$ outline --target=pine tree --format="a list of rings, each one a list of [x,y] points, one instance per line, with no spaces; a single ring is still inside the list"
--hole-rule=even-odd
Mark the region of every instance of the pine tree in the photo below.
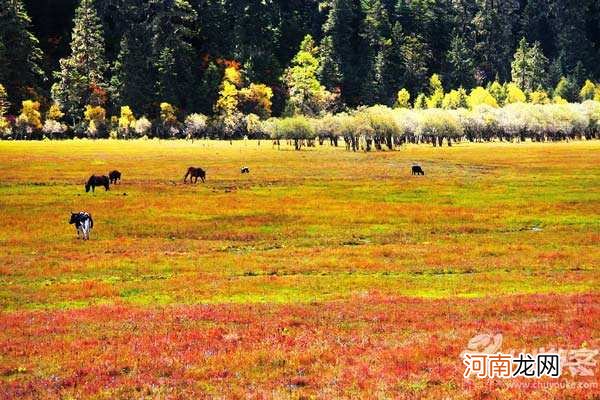
[[[89,104],[96,106],[102,105],[105,99],[98,99],[97,93],[107,90],[105,75],[107,68],[107,63],[105,59],[105,46],[102,25],[95,8],[94,0],[82,0],[76,11],[71,43],[71,55],[67,58],[60,60],[60,70],[55,73],[56,82],[52,88],[52,94],[55,101],[70,114],[74,121],[78,119],[85,106]]]
[[[323,37],[320,48],[320,61],[319,78],[328,90],[340,89],[344,102],[352,105],[356,104],[359,87],[356,72],[355,52],[354,48],[355,40],[355,24],[356,12],[352,0],[332,0],[327,20],[323,27]]]
[[[387,80],[389,89],[392,93],[405,86],[405,72],[404,60],[402,52],[402,47],[404,40],[404,36],[402,27],[400,23],[396,22],[392,28],[391,37],[391,42],[389,47],[387,50]]]
[[[31,21],[21,0],[0,0],[0,83],[4,84],[10,96],[11,103],[16,107],[24,100],[42,95],[42,87],[45,79],[45,75],[40,66],[42,59],[42,52],[39,47],[39,41],[30,31]],[[12,112],[18,111],[15,107]]]
[[[546,70],[548,61],[541,51],[539,43],[535,43],[531,46],[522,38],[516,51],[511,65],[512,69],[512,78],[513,82],[526,92],[530,92],[540,88],[544,88],[546,84]]]
[[[578,63],[582,63],[584,68],[588,69],[593,66],[593,58],[594,51],[591,45],[592,41],[586,34],[585,28],[588,23],[586,16],[593,13],[593,1],[581,1],[553,0],[550,4],[551,10],[553,14],[560,17],[556,19],[554,29],[556,33],[555,46],[556,46],[563,65],[563,71],[568,74],[573,74]],[[592,24],[598,22],[589,22]]]
[[[126,28],[120,41],[119,53],[111,69],[112,73],[111,85],[113,100],[115,107],[130,106],[137,112],[147,115],[152,114],[159,100],[155,94],[156,71],[153,66],[152,54],[147,51],[152,46],[150,34],[147,23],[148,17],[146,8],[137,0],[127,0],[121,11],[124,14],[122,18]]]
[[[388,48],[391,44],[390,38],[391,34],[387,12],[380,0],[366,0],[362,2],[363,13],[365,16],[361,24],[361,30],[360,35],[363,42],[363,54],[364,74],[360,96],[363,104],[371,105],[377,103],[389,103],[393,96],[393,88],[391,92],[388,83],[388,68],[387,64]]]
[[[513,38],[512,29],[515,11],[518,10],[519,5],[517,0],[489,1],[477,1],[479,9],[471,22],[474,30],[475,38],[474,50],[476,55],[475,61],[479,68],[480,80],[489,81],[497,75],[503,80],[507,79],[509,75],[509,70],[506,62],[510,57],[512,49]]]
[[[283,71],[274,52],[278,45],[280,35],[278,30],[279,20],[279,4],[274,2],[239,0],[229,0],[229,7],[228,17],[236,19],[233,28],[233,42],[234,46],[233,53],[234,58],[242,63],[245,74],[249,81],[262,81],[275,82]]]
[[[411,93],[417,93],[423,90],[427,86],[428,65],[431,58],[431,52],[420,36],[414,35],[405,36],[401,49],[403,60],[405,74],[404,79],[405,85]]]
[[[195,35],[193,27],[197,18],[197,14],[187,0],[168,1],[158,0],[150,0],[150,12],[152,16],[150,27],[152,34],[152,47],[155,67],[157,75],[156,92],[160,101],[168,102],[183,110],[200,108],[200,100],[196,90],[189,90],[200,86],[199,78],[200,74],[199,63],[195,62],[196,54],[191,42]]]
[[[471,48],[467,44],[466,40],[460,36],[455,35],[452,40],[450,49],[447,54],[449,66],[449,74],[451,87],[458,87],[462,86],[467,87],[472,87],[474,84],[474,79],[475,65]]]

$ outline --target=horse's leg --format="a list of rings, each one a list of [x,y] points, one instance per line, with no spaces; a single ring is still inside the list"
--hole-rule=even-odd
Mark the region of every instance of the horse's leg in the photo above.
[[[187,178],[189,174],[189,170],[185,175],[184,178],[184,184],[187,183]]]

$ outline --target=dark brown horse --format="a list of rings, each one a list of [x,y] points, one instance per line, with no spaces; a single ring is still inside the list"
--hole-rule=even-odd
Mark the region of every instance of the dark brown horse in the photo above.
[[[119,170],[114,170],[110,172],[108,176],[109,176],[110,184],[116,184],[118,180],[120,184],[121,176],[121,172],[117,171]]]
[[[421,166],[416,164],[412,166],[411,171],[412,175],[425,175],[425,174]]]
[[[106,192],[107,190],[108,192],[110,182],[108,177],[104,176],[92,175],[89,179],[87,183],[85,185],[86,192],[90,192],[90,188],[91,189],[93,193],[95,191],[95,187],[100,186],[104,186]]]
[[[197,183],[199,177],[201,179],[203,183],[205,182],[206,174],[206,173],[202,168],[196,167],[189,167],[185,176],[184,177],[184,183],[188,183],[187,182],[188,175],[190,178],[190,183]]]

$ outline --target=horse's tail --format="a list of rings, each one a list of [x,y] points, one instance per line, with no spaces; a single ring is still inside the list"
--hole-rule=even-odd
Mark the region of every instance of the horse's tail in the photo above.
[[[92,229],[94,225],[93,219],[90,213],[89,215],[90,225],[90,229]]]

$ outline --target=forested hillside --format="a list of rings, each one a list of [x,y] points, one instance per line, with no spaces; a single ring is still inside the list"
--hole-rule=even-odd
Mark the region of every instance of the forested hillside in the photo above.
[[[316,114],[378,104],[397,105],[399,89],[408,92],[411,105],[430,96],[430,77],[437,73],[443,93],[463,87],[467,92],[479,86],[489,89],[493,82],[516,84],[525,94],[542,90],[550,100],[556,96],[571,102],[580,100],[580,91],[586,80],[597,81],[600,76],[600,3],[594,0],[301,0],[267,0],[257,1],[219,0],[0,0],[0,58],[1,112],[7,116],[27,112],[24,100],[33,100],[26,106],[45,114],[55,102],[53,121],[62,118],[75,128],[82,120],[93,121],[93,114],[118,115],[123,106],[139,117],[158,118],[168,105],[180,120],[193,113],[208,115],[254,114],[263,119],[277,115]],[[236,123],[230,118],[224,125]],[[86,110],[86,106],[103,108]]]

